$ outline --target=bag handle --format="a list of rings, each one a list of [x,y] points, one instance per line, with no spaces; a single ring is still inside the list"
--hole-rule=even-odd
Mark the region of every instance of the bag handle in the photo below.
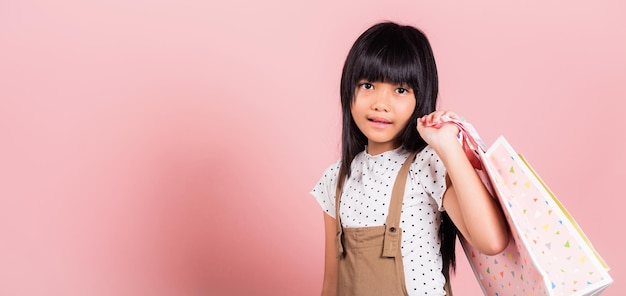
[[[480,161],[479,154],[476,150],[480,149],[482,153],[486,152],[487,148],[483,141],[481,139],[476,130],[470,123],[461,121],[457,119],[453,119],[447,116],[442,116],[443,122],[436,126],[441,126],[445,124],[452,124],[456,126],[460,130],[459,135],[461,138],[463,149],[468,159],[474,168],[478,170],[483,170],[484,168],[482,162]]]
[[[460,130],[459,135],[462,146],[467,158],[490,194],[494,198],[496,198],[496,192],[493,187],[492,183],[484,163],[483,162],[487,148],[474,127],[470,123],[456,119],[453,119],[447,116],[442,117],[443,122],[438,125],[439,126],[446,124],[454,124]]]

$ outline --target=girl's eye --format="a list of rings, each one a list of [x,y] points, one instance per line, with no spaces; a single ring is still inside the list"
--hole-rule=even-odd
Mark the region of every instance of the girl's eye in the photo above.
[[[361,83],[360,86],[361,88],[366,89],[373,89],[373,85],[371,83],[363,82],[365,83]]]
[[[405,88],[397,88],[396,91],[398,94],[405,94],[409,93],[409,90]]]

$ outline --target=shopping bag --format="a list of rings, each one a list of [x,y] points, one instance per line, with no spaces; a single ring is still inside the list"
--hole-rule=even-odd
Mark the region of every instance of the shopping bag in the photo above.
[[[497,255],[489,256],[481,253],[461,238],[461,245],[485,296],[520,296],[524,295],[569,296],[598,295],[613,282],[607,265],[593,247],[591,243],[574,219],[523,157],[515,151],[502,135],[487,149],[471,124],[457,120],[446,119],[459,127],[462,142],[468,156],[493,197],[497,199],[504,213],[511,232],[510,240],[506,249]]]

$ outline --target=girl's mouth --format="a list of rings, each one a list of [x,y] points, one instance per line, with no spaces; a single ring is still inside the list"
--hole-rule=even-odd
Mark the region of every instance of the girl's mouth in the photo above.
[[[367,119],[371,122],[378,123],[390,124],[391,122],[392,121],[383,118],[375,117],[370,117]]]
[[[380,128],[384,128],[390,125],[391,123],[391,121],[384,118],[376,117],[369,117],[368,120],[369,121],[373,124],[374,127]]]

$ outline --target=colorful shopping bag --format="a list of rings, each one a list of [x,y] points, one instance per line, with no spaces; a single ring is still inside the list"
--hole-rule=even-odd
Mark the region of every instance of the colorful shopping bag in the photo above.
[[[500,136],[488,150],[471,124],[455,120],[450,121],[459,126],[468,157],[480,159],[472,162],[494,198],[497,198],[502,208],[512,234],[507,248],[499,254],[490,256],[481,253],[462,239],[461,242],[467,258],[485,295],[494,296],[525,296],[534,295],[557,296],[569,296],[598,295],[614,281],[608,273],[609,268],[599,255],[574,219],[549,189],[524,158],[514,150],[504,137]]]

